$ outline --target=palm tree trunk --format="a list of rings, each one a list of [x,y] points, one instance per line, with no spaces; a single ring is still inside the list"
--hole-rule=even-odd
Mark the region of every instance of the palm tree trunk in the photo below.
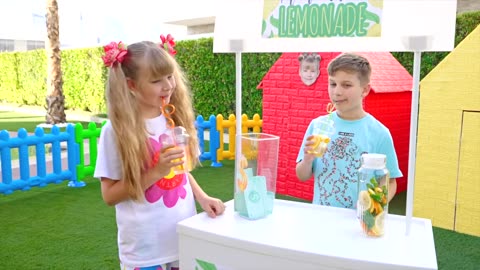
[[[47,0],[46,26],[48,39],[46,43],[47,67],[47,94],[46,101],[47,105],[46,122],[48,124],[53,124],[66,123],[66,117],[64,109],[64,105],[65,103],[62,88],[63,84],[61,66],[61,58],[59,34],[59,21],[57,0]]]

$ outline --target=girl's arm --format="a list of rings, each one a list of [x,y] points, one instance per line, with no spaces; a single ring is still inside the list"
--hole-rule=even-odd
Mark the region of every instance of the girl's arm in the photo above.
[[[115,180],[105,177],[101,177],[101,190],[103,199],[108,206],[113,206],[123,201],[130,199],[130,194],[129,194],[124,180]],[[146,173],[143,176],[141,180],[142,190],[144,191],[147,189],[158,180],[164,177],[158,170],[151,169]]]
[[[113,206],[120,202],[128,199],[129,197],[127,190],[124,185],[124,181],[122,180],[113,180],[109,178],[103,177],[101,179],[101,190],[103,199],[106,204],[110,206]]]
[[[217,216],[222,214],[225,210],[225,206],[221,200],[208,196],[198,184],[192,175],[189,172],[187,175],[195,198],[202,208],[211,218],[215,218]]]

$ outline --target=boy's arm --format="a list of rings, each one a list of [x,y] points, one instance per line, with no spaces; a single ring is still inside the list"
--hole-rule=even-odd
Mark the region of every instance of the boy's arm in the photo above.
[[[308,135],[308,130],[303,140],[304,144],[300,147],[299,152],[297,159],[296,172],[297,178],[302,181],[306,181],[306,180],[310,179],[313,173],[313,163],[315,159],[315,154],[309,154],[309,151],[311,151],[314,149],[312,147],[314,143],[312,140],[312,135]]]
[[[398,161],[392,137],[388,129],[387,128],[384,138],[379,145],[378,153],[384,153],[387,157],[387,162],[386,166],[390,173],[391,178],[389,179],[388,202],[394,197],[397,190],[397,185],[396,178],[402,177],[403,175],[399,168]]]
[[[305,158],[298,163],[297,162],[296,169],[296,174],[298,178],[302,181],[306,181],[306,180],[310,179],[313,173],[313,163],[314,157],[312,157],[313,155],[306,154],[304,157]]]
[[[396,178],[393,178],[389,179],[388,197],[388,202],[390,202],[396,194],[397,186]]]

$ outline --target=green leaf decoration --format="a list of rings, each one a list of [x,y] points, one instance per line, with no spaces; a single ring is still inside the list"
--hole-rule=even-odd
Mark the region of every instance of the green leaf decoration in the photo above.
[[[373,215],[367,210],[363,212],[363,220],[365,223],[368,229],[371,229],[375,224],[375,219]]]
[[[216,266],[215,265],[215,264],[198,259],[196,259],[196,261],[200,266],[202,270],[217,270]],[[198,269],[197,266],[196,269]]]
[[[264,20],[262,20],[262,35],[265,34],[266,26],[266,21]]]
[[[381,203],[382,199],[382,195],[380,194],[371,194],[371,196],[370,194],[371,198],[380,203]]]
[[[272,25],[273,26],[278,29],[279,27],[279,19],[277,19],[272,16],[270,18],[270,22]]]
[[[366,20],[369,20],[374,22],[378,24],[379,22],[380,24],[380,17],[378,15],[367,10],[365,12],[365,16]]]
[[[370,182],[374,187],[378,187],[378,184],[375,178],[376,177],[372,177],[370,181]]]

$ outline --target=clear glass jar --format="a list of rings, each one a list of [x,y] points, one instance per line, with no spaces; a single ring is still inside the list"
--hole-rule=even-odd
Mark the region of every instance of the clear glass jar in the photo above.
[[[378,237],[384,235],[386,218],[388,214],[388,199],[389,177],[389,172],[386,166],[386,155],[380,154],[363,154],[361,158],[362,164],[358,172],[358,188],[357,211],[357,215],[360,221],[361,227],[364,233],[369,236]]]

